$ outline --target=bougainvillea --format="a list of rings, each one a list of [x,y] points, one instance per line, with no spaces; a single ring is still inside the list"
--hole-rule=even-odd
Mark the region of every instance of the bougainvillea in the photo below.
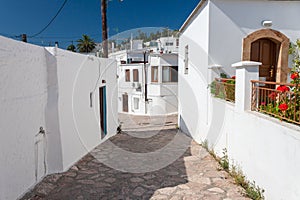
[[[290,88],[284,85],[280,85],[282,86],[278,86],[277,89],[278,91],[285,92],[290,91]]]
[[[270,93],[268,96],[272,101],[276,100],[277,94],[274,92]]]
[[[285,103],[283,103],[279,105],[278,108],[282,111],[286,111],[288,109],[288,105]]]
[[[300,39],[295,44],[291,44],[289,52],[293,60],[293,64],[290,76],[291,84],[281,85],[276,88],[276,90],[268,90],[271,92],[267,94],[267,99],[260,103],[260,111],[266,113],[283,120],[290,122],[299,124],[300,118],[300,60]]]
[[[297,72],[293,72],[295,73],[292,73],[290,77],[291,77],[292,80],[298,79],[299,77],[299,73]]]

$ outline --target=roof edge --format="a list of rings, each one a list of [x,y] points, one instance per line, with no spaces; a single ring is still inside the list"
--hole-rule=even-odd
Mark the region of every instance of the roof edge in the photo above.
[[[183,24],[179,30],[180,33],[182,33],[187,27],[191,22],[192,21],[194,17],[197,13],[202,7],[207,0],[201,0],[196,7],[189,16]]]

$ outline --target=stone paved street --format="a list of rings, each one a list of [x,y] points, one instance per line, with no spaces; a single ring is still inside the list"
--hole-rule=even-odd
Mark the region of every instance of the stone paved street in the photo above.
[[[159,127],[156,123],[151,129],[151,123],[145,123],[146,118],[142,119],[140,123],[135,126],[127,124],[123,126],[125,130],[121,133],[103,143],[82,159],[65,173],[52,175],[48,176],[30,192],[25,195],[22,199],[57,199],[61,200],[76,199],[90,200],[103,199],[123,199],[151,199],[155,200],[162,199],[169,199],[176,200],[182,199],[191,200],[195,199],[210,200],[238,200],[247,199],[240,193],[244,191],[239,187],[233,184],[233,180],[226,172],[218,170],[218,164],[200,145],[196,144],[193,140],[174,128],[176,124],[174,116],[172,126],[170,120],[157,120],[164,123],[163,127]],[[148,124],[148,131],[143,131],[137,126],[144,126]],[[121,116],[121,122],[126,122],[126,116]]]

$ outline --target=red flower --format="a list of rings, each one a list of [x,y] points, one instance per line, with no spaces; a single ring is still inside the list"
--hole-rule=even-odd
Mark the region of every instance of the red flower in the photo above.
[[[235,79],[236,79],[236,76],[233,76],[230,78]]]
[[[261,105],[264,106],[266,105],[266,102],[261,102]]]
[[[289,87],[282,85],[278,87],[277,90],[283,92],[290,91]]]
[[[286,111],[288,109],[288,105],[284,103],[282,104],[281,104],[277,107],[282,111]]]
[[[295,80],[295,79],[299,78],[299,74],[297,72],[293,72],[295,73],[291,74],[291,79]]]
[[[277,94],[274,92],[271,93],[267,96],[272,100],[276,100]]]

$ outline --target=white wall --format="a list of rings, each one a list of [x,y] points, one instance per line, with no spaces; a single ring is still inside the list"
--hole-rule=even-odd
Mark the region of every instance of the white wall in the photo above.
[[[158,55],[150,55],[150,61],[147,73],[148,77],[147,76],[148,84],[148,94],[149,104],[147,104],[148,115],[157,115],[174,114],[178,114],[178,82],[162,82],[162,74],[163,66],[178,66],[178,54],[160,54]],[[158,82],[152,82],[152,77],[151,66],[158,66]]]
[[[208,77],[208,43],[209,37],[208,33],[209,27],[209,10],[207,5],[210,2],[206,2],[204,6],[201,8],[201,12],[198,14],[190,25],[182,34],[180,38],[179,51],[179,78],[178,87],[179,121],[181,128],[187,132],[196,133],[200,131],[200,128],[207,127],[206,121],[200,120],[207,115],[207,100],[205,97],[207,93]],[[185,47],[187,44],[189,48],[189,69],[188,74],[184,74]]]
[[[1,95],[0,102],[0,130],[1,136],[0,145],[1,151],[0,164],[0,200],[16,199],[37,183],[47,174],[64,171],[94,147],[103,141],[100,137],[99,100],[97,87],[103,86],[102,79],[106,80],[107,92],[107,103],[108,135],[105,139],[115,134],[118,125],[117,116],[117,92],[116,65],[115,61],[93,58],[61,50],[49,49],[49,51],[44,48],[0,37],[0,91]],[[95,86],[93,107],[90,108],[89,93],[93,90]],[[46,136],[38,135],[40,126],[46,131]],[[100,74],[102,78],[98,80]],[[44,158],[46,163],[44,166]]]
[[[123,113],[123,99],[122,95],[126,93],[128,94],[128,113],[126,112],[127,114],[131,114],[144,115],[145,113],[144,92],[143,94],[144,88],[144,64],[129,64],[125,65],[119,65],[118,68],[118,90],[119,88],[118,94],[119,92],[118,99],[118,112]],[[138,70],[139,77],[139,81],[137,82],[133,82],[133,72],[134,68]],[[126,69],[130,69],[130,82],[126,82],[125,77],[125,73]],[[134,98],[139,98],[139,109],[134,109],[133,97]],[[141,87],[141,91],[136,90],[138,83]]]
[[[148,99],[150,99],[148,103],[145,103],[145,83],[144,64],[133,64],[119,65],[118,70],[119,79],[118,80],[119,89],[118,104],[118,110],[120,113],[124,113],[136,115],[155,115],[174,114],[178,112],[178,102],[177,98],[178,90],[178,83],[176,82],[162,83],[162,66],[178,66],[178,54],[153,54],[149,56],[149,64],[147,64],[147,77]],[[158,83],[152,83],[151,81],[151,66],[158,66]],[[133,82],[133,70],[138,68],[139,72],[139,83],[141,86],[141,91],[136,91],[136,82]],[[122,95],[126,93],[128,96],[128,112],[123,112],[123,100]],[[125,72],[126,68],[130,70],[130,82],[125,82]],[[134,98],[139,98],[139,109],[134,109]],[[135,85],[133,88],[133,84]]]
[[[246,175],[248,180],[255,180],[256,184],[265,190],[265,195],[266,199],[278,200],[283,199],[295,200],[299,199],[300,193],[300,186],[298,183],[300,176],[299,172],[300,164],[300,130],[299,126],[291,125],[274,118],[269,117],[265,115],[253,112],[246,112],[240,113],[236,112],[233,104],[212,97],[212,107],[213,117],[210,125],[211,129],[207,132],[201,133],[201,141],[208,140],[210,146],[212,146],[218,155],[222,156],[222,149],[227,148],[230,161],[239,166]]]
[[[209,128],[208,122],[210,115],[208,108],[210,103],[208,87],[212,80],[211,70],[209,67],[219,65],[224,67],[220,69],[213,69],[217,73],[225,72],[229,75],[234,75],[235,71],[230,65],[241,60],[242,52],[242,42],[244,37],[257,30],[262,29],[261,22],[264,20],[272,20],[273,24],[272,28],[276,30],[280,31],[293,41],[300,37],[300,29],[298,23],[300,3],[295,1],[255,1],[247,0],[243,1],[231,0],[211,0],[204,3],[196,15],[190,20],[190,24],[184,29],[180,38],[179,57],[179,120],[182,125],[182,129],[193,134],[200,131],[200,127],[205,129]],[[184,74],[184,66],[185,46],[189,45],[189,70],[188,74]],[[198,111],[195,117],[189,114],[196,110]]]
[[[35,152],[35,136],[39,131],[40,126],[46,129],[46,112],[48,93],[47,88],[50,87],[47,81],[47,72],[46,53],[43,48],[27,44],[14,41],[0,36],[0,92],[1,96],[0,111],[0,130],[1,138],[0,142],[1,154],[1,164],[0,179],[1,183],[0,192],[0,199],[15,199],[36,182],[35,174],[36,168],[35,163],[36,159]],[[43,175],[43,167],[40,161],[37,169],[38,181]],[[38,157],[44,159],[40,151]],[[56,150],[59,151],[59,146]],[[39,148],[41,151],[43,148]]]
[[[299,198],[300,192],[300,186],[296,183],[300,175],[298,172],[300,165],[300,159],[299,155],[300,145],[300,127],[298,126],[279,121],[278,119],[252,111],[247,111],[251,103],[242,108],[241,104],[246,104],[251,97],[245,98],[241,95],[251,94],[251,91],[245,91],[245,89],[252,90],[247,85],[241,90],[237,90],[239,83],[250,84],[249,77],[258,77],[258,70],[249,70],[248,73],[237,73],[236,100],[235,104],[227,102],[223,100],[215,98],[209,95],[208,111],[208,115],[203,117],[199,114],[199,120],[206,121],[209,126],[200,128],[197,132],[191,132],[190,126],[188,131],[198,143],[208,141],[209,147],[221,157],[223,149],[226,148],[228,152],[230,162],[238,166],[244,173],[249,181],[255,181],[261,188],[265,189],[265,195],[266,199],[288,199],[295,200]],[[184,125],[182,121],[180,127]],[[201,104],[200,101],[195,103]]]
[[[232,63],[240,61],[242,56],[242,45],[243,39],[252,32],[265,28],[260,24],[265,20],[269,20],[273,21],[272,29],[279,31],[287,36],[291,41],[295,42],[297,38],[300,38],[300,28],[299,24],[300,12],[300,1],[257,1],[245,0],[241,1],[231,0],[210,0],[209,17],[210,26],[209,31],[209,49],[210,61],[209,65],[213,65],[217,64],[223,66],[228,75],[234,75],[234,70],[230,67]]]
[[[63,161],[63,170],[67,169],[83,156],[95,147],[101,142],[100,120],[99,111],[99,87],[106,85],[107,97],[107,120],[108,134],[105,140],[115,134],[118,125],[117,108],[117,95],[118,93],[116,71],[116,61],[112,59],[103,59],[92,56],[87,56],[58,49],[57,52],[53,48],[48,50],[53,53],[57,59],[58,73],[58,91],[59,95],[58,104],[62,149]],[[92,91],[93,97],[92,107],[90,107],[90,94]],[[102,83],[104,79],[106,83]]]
[[[165,53],[174,52],[178,52],[177,39],[179,38],[175,37],[171,36],[172,37],[162,37],[157,40],[158,44],[158,48],[161,50],[163,49],[164,54]],[[167,44],[168,42],[170,44],[168,46]],[[172,42],[173,44],[174,45],[170,45]]]
[[[173,114],[177,114],[178,112],[178,84],[176,83],[168,83],[160,84],[150,83],[148,86],[148,97],[149,101],[148,108],[148,114],[151,115],[158,115]]]
[[[243,38],[252,32],[262,29],[261,22],[265,20],[273,20],[273,28],[283,33],[293,41],[300,37],[299,19],[300,2],[284,1],[260,1],[212,0],[205,3],[189,25],[183,32],[180,38],[179,59],[179,123],[182,130],[193,137],[199,143],[207,139],[217,153],[222,157],[222,149],[227,147],[230,158],[240,165],[249,180],[255,180],[257,184],[266,190],[265,195],[268,199],[298,199],[300,188],[296,182],[299,178],[298,170],[300,166],[299,151],[300,146],[299,127],[293,126],[289,127],[277,120],[250,112],[235,112],[235,105],[211,97],[208,86],[211,82],[212,74],[216,74],[208,67],[212,66],[221,65],[228,74],[232,75],[236,72],[231,68],[231,64],[241,60]],[[184,74],[185,45],[189,45],[189,69],[188,74]]]

